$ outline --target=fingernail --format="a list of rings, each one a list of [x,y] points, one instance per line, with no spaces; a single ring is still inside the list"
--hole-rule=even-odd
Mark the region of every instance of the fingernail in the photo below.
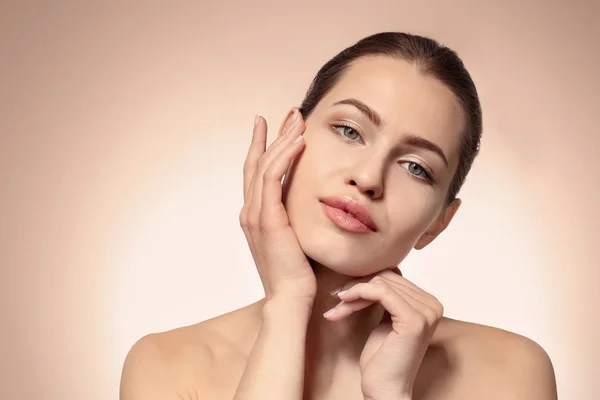
[[[254,123],[254,127],[256,127],[258,124],[260,120],[258,115],[255,115]]]
[[[338,287],[332,290],[330,293],[331,296],[335,296],[337,293],[341,291],[343,286],[339,286],[341,287]]]
[[[300,118],[300,113],[298,109],[294,109],[293,114],[293,120],[294,124],[297,124],[299,122]]]
[[[303,141],[303,137],[304,136],[300,135],[293,141],[293,143],[297,143],[301,141],[302,139]]]
[[[324,313],[323,316],[327,318],[327,317],[331,317],[336,312],[336,308],[337,306],[333,308]]]

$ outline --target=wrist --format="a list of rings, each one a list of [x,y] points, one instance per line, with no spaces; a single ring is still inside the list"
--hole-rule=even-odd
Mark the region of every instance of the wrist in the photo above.
[[[299,318],[308,320],[312,311],[313,299],[307,298],[301,298],[289,296],[279,295],[267,299],[264,303],[262,310],[263,319],[270,319],[274,318],[279,319],[283,317],[288,318]]]

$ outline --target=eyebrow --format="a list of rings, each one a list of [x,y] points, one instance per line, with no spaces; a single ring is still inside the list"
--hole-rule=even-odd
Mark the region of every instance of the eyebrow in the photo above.
[[[412,134],[408,134],[404,140],[405,143],[410,146],[422,148],[433,152],[439,155],[442,160],[447,168],[450,167],[448,161],[445,155],[441,149],[435,144],[419,136]]]
[[[338,105],[351,105],[358,109],[362,113],[378,128],[381,128],[382,124],[382,119],[378,113],[370,107],[361,101],[353,98],[348,98],[350,99],[345,99],[337,102],[332,105],[332,107]]]
[[[332,107],[338,105],[350,105],[355,107],[362,113],[379,129],[382,127],[382,118],[376,111],[361,101],[353,98],[349,98],[337,102],[332,105]],[[449,165],[447,158],[439,146],[417,135],[411,133],[406,136],[403,141],[406,144],[410,146],[417,147],[433,152],[440,156],[447,168]]]

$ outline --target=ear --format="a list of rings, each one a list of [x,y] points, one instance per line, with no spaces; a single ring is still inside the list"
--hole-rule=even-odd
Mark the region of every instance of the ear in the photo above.
[[[289,127],[290,124],[294,114],[293,115],[294,110],[299,110],[299,108],[297,107],[292,107],[288,112],[279,129],[277,137],[278,138],[285,132],[287,127]]]
[[[414,247],[416,250],[420,250],[428,245],[440,234],[445,230],[453,218],[461,204],[461,199],[454,199],[449,205],[444,208],[436,220],[425,233],[421,236],[417,242]]]

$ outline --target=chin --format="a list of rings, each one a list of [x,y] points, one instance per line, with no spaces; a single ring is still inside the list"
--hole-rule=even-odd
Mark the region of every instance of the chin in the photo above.
[[[295,228],[301,247],[306,256],[321,265],[339,274],[354,277],[360,277],[370,275],[382,270],[398,265],[403,257],[397,254],[386,254],[382,241],[375,237],[368,238],[368,235],[354,235],[336,231],[335,228],[322,227],[313,225],[309,228],[308,226]]]

